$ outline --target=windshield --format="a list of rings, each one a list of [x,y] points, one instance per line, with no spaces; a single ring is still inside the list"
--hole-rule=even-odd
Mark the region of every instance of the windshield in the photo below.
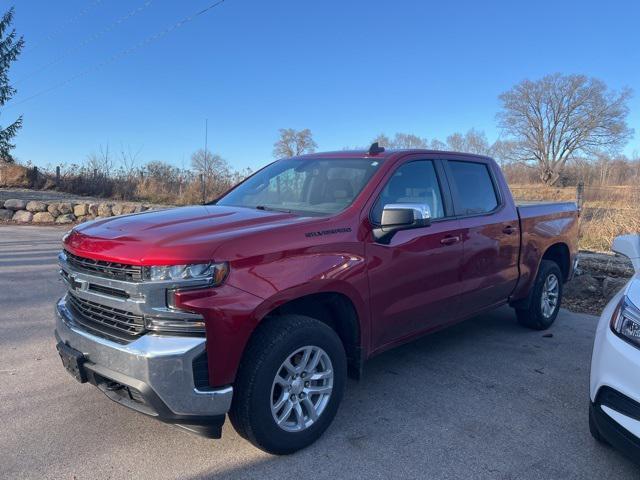
[[[277,161],[261,170],[217,201],[216,205],[229,206],[236,206],[313,215],[327,215],[337,213],[350,205],[378,168],[381,160],[361,158],[337,159],[316,159],[286,159]]]

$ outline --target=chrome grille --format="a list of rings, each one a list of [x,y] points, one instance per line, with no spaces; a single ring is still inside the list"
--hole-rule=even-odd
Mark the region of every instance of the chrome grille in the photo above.
[[[70,266],[77,270],[104,277],[118,280],[138,282],[143,281],[143,267],[139,266],[125,264],[114,262],[90,259],[72,254],[65,250],[66,260]]]
[[[93,333],[100,336],[123,343],[130,342],[145,332],[144,321],[144,317],[133,313],[99,304],[88,300],[82,299],[70,293],[68,295],[69,304],[75,312],[74,320],[83,327]]]

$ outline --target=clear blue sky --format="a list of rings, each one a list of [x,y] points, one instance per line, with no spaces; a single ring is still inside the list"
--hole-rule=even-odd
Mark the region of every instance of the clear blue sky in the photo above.
[[[146,46],[95,70],[96,65],[211,4],[213,0],[168,1],[125,0],[67,0],[60,2],[25,0],[17,3],[15,26],[28,44],[9,76],[19,82],[16,103],[90,69],[70,83],[19,104],[4,107],[0,121],[5,126],[16,114],[24,113],[24,126],[17,139],[16,157],[39,165],[80,162],[100,145],[141,151],[139,162],[161,160],[188,167],[190,154],[203,145],[204,119],[209,118],[209,146],[239,168],[260,166],[271,159],[272,146],[280,127],[311,128],[322,151],[366,144],[378,133],[408,132],[434,139],[474,127],[485,131],[491,141],[497,137],[495,114],[499,107],[497,95],[524,78],[537,78],[551,72],[581,73],[600,78],[613,88],[628,86],[635,90],[628,123],[637,131],[625,152],[640,151],[640,1],[481,1],[265,0],[230,0]],[[64,60],[36,74],[31,73],[62,55]],[[142,11],[115,26],[114,22],[140,6]],[[15,2],[1,0],[0,7],[6,8]]]

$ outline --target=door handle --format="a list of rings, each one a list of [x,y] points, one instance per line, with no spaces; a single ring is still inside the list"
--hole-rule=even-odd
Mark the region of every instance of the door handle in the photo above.
[[[439,241],[443,245],[452,245],[459,242],[461,237],[457,236],[446,236]]]
[[[502,232],[509,235],[513,234],[516,230],[515,227],[514,227],[510,225],[506,225],[502,230]]]

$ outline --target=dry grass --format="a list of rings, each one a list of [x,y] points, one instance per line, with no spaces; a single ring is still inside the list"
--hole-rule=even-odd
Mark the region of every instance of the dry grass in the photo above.
[[[583,207],[580,220],[580,228],[579,249],[605,252],[610,251],[611,243],[616,236],[627,233],[635,233],[640,232],[640,188],[629,186],[585,186]],[[515,185],[511,186],[514,197],[518,200],[559,201],[576,201],[576,187],[549,187],[541,185]]]
[[[0,162],[0,187],[28,188],[31,184],[31,177],[27,168],[19,165]]]

